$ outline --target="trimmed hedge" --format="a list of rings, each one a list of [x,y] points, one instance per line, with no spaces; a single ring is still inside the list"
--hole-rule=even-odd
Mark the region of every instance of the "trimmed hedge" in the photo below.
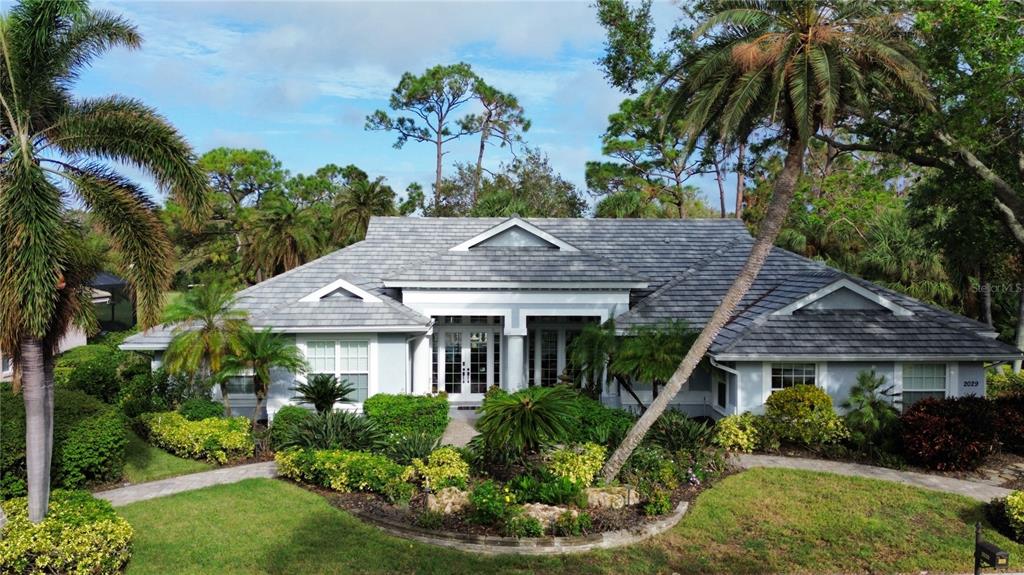
[[[104,575],[121,573],[131,557],[132,528],[126,520],[118,516],[108,502],[96,499],[86,492],[55,490],[51,494],[48,516],[41,522],[33,525],[27,518],[27,499],[20,498],[3,501],[2,506],[9,522],[0,533],[0,572],[11,575],[44,574],[79,574]]]
[[[905,455],[911,462],[937,470],[972,470],[980,466],[997,447],[997,431],[993,421],[995,412],[993,403],[981,397],[963,397],[942,399],[928,398],[915,403],[901,417],[902,438]]]
[[[387,436],[426,433],[439,437],[444,432],[449,420],[449,404],[445,395],[431,396],[377,394],[364,401],[363,412],[374,421]]]
[[[849,432],[844,422],[835,412],[831,398],[823,389],[812,385],[796,385],[772,393],[765,403],[765,415],[763,421],[762,436],[771,435],[782,441],[813,448],[836,443],[849,437]]]
[[[746,412],[739,415],[731,415],[718,420],[714,427],[713,443],[726,450],[732,452],[751,453],[761,445],[761,441],[758,416]]]
[[[124,421],[116,409],[81,391],[57,388],[54,395],[54,442],[52,476],[54,485],[77,487],[91,483],[115,480],[122,474],[127,443],[127,430]],[[0,497],[5,498],[25,495],[25,415],[23,397],[12,393],[9,385],[0,386]]]
[[[413,474],[413,469],[396,464],[385,456],[363,452],[339,450],[289,449],[275,455],[278,471],[284,477],[325,487],[342,492],[358,491],[376,493],[393,502],[408,502],[416,489],[408,481]]]
[[[205,460],[215,463],[222,464],[234,459],[252,457],[254,450],[254,441],[251,432],[251,421],[245,417],[223,418],[210,418],[198,421],[190,421],[177,412],[165,412],[140,415],[140,421],[152,443],[182,457]]]

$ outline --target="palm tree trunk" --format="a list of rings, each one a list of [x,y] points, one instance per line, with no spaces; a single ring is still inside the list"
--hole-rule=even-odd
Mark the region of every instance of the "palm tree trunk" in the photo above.
[[[791,133],[783,168],[775,182],[772,198],[750,253],[741,271],[717,308],[657,399],[653,401],[606,463],[602,471],[603,477],[608,483],[614,480],[628,458],[643,439],[650,427],[664,412],[705,355],[719,332],[732,316],[740,301],[749,290],[765,262],[787,216],[797,181],[802,171],[806,141]]]
[[[742,216],[745,192],[745,183],[744,164],[746,143],[743,142],[738,145],[736,175],[737,179],[735,217],[740,219]]]
[[[46,469],[52,470],[53,437],[54,419],[54,373],[55,361],[51,350],[44,347],[43,353],[44,355],[43,366],[46,413],[47,424],[46,431],[48,440],[46,443]]]
[[[26,459],[28,490],[28,513],[30,522],[37,523],[43,520],[48,510],[50,479],[49,453],[51,449],[52,437],[50,433],[51,418],[47,413],[47,396],[52,396],[52,389],[48,391],[45,374],[43,345],[40,340],[30,337],[25,339],[21,345],[20,359],[23,387],[22,391],[26,415]]]
[[[222,401],[224,405],[224,409],[225,417],[231,417],[232,413],[228,391],[226,381],[219,384],[222,397]]]

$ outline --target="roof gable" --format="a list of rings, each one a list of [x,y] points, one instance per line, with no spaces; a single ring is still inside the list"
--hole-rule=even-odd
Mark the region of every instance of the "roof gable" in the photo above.
[[[865,288],[847,278],[841,278],[773,312],[772,315],[790,315],[801,310],[827,310],[831,311],[848,310],[873,310],[887,309],[895,316],[913,316],[913,312],[883,296]]]
[[[513,217],[453,247],[448,251],[457,252],[462,252],[481,247],[494,246],[509,248],[523,247],[556,249],[560,251],[573,252],[579,251],[576,247],[533,225],[517,217]]]
[[[343,279],[338,279],[333,282],[301,298],[299,301],[303,303],[317,302],[340,292],[346,293],[351,296],[360,299],[364,302],[371,303],[380,303],[381,299],[374,295]]]

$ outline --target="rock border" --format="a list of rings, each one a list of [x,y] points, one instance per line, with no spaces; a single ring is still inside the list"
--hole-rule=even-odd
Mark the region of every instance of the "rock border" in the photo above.
[[[376,517],[362,511],[348,511],[362,520],[391,535],[436,546],[451,548],[473,553],[484,554],[554,555],[585,552],[600,549],[608,549],[635,544],[674,528],[688,511],[689,502],[683,500],[670,515],[632,528],[574,537],[556,537],[522,538],[476,535],[455,532],[424,529],[387,518]]]

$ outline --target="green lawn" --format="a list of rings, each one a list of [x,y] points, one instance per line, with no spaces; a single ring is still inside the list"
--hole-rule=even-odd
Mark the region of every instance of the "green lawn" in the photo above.
[[[279,480],[252,480],[130,505],[120,510],[136,529],[135,552],[128,574],[215,573],[451,573],[538,572],[570,574],[610,573],[919,572],[967,572],[972,566],[973,523],[982,516],[982,506],[970,500],[889,483],[799,471],[757,469],[730,477],[700,497],[680,525],[665,535],[630,548],[553,558],[482,557],[391,538],[328,505],[321,497]],[[993,540],[1010,551],[1012,560],[1024,557],[1024,548],[988,531]]]
[[[203,462],[180,458],[147,443],[133,432],[129,431],[129,443],[126,450],[126,463],[124,471],[124,479],[131,483],[138,483],[214,469],[213,465]]]

